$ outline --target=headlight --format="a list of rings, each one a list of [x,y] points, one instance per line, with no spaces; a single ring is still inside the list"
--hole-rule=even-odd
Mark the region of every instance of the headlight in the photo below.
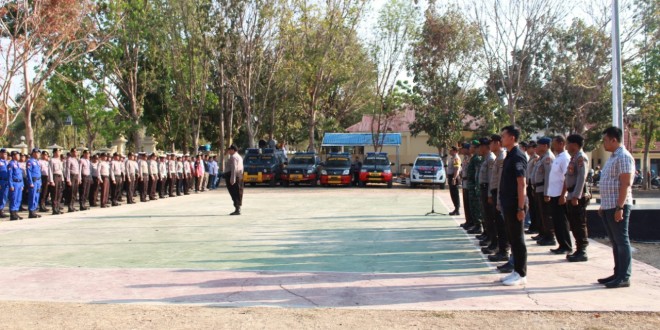
[[[369,172],[365,169],[361,169],[361,173],[366,173]]]
[[[391,170],[384,170],[383,173],[387,174],[391,174]]]
[[[270,171],[268,169],[264,169],[263,172],[263,173],[267,173]]]
[[[342,174],[343,175],[349,175],[350,174],[350,170],[344,170]]]
[[[283,172],[285,174],[289,173],[288,172],[288,170],[284,169]]]
[[[321,175],[327,175],[327,171],[326,170],[322,170],[321,173]]]
[[[307,174],[312,174],[314,171],[311,169],[310,168],[307,172]]]
[[[412,174],[417,175],[419,174],[419,171],[417,169],[413,169],[412,172]]]

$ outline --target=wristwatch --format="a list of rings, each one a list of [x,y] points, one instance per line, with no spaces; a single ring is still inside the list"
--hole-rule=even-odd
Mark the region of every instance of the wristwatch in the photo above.
[[[617,205],[615,209],[615,211],[623,210],[624,208]]]
[[[517,208],[517,212],[523,211],[524,213],[525,209],[523,208]]]

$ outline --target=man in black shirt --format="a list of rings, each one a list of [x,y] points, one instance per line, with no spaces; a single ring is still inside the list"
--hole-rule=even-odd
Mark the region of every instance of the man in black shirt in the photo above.
[[[514,126],[507,126],[502,129],[502,144],[508,151],[507,155],[504,161],[500,182],[500,190],[499,194],[500,206],[500,210],[504,217],[507,232],[510,242],[514,260],[514,272],[506,276],[501,279],[502,283],[507,286],[522,285],[526,284],[527,252],[525,244],[524,230],[526,187],[526,177],[527,159],[524,153],[518,146],[518,141],[520,137],[520,129]]]

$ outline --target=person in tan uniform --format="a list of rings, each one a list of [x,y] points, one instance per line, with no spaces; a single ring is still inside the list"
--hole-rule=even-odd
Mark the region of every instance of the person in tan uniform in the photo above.
[[[229,215],[240,215],[241,211],[244,185],[243,178],[243,159],[238,153],[238,147],[232,144],[228,149],[229,159],[226,170],[224,175],[227,183],[227,187],[233,202],[235,209],[236,210]]]
[[[49,187],[52,200],[52,214],[55,215],[59,214],[63,214],[60,208],[60,204],[62,199],[63,185],[63,181],[64,169],[62,161],[60,157],[60,150],[56,148],[57,149],[53,149],[53,156],[50,160],[49,167],[50,165],[49,180]]]
[[[99,175],[99,189],[101,194],[100,201],[100,207],[105,208],[109,207],[108,205],[110,189],[110,165],[108,161],[108,154],[103,153],[100,155],[100,159],[98,167]]]

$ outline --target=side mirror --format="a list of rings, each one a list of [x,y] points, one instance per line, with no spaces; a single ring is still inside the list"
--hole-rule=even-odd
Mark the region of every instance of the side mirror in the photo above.
[[[408,163],[408,167],[409,165],[411,167],[415,165],[412,163]]]
[[[395,164],[392,162],[390,162],[390,166],[394,166]]]

